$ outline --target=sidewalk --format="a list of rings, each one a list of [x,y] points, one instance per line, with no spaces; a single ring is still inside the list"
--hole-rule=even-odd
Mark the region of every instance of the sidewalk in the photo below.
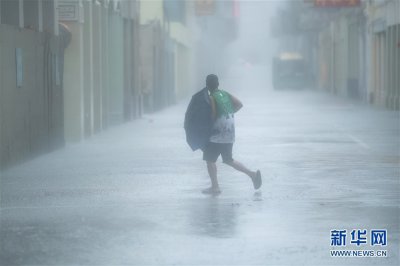
[[[185,142],[183,119],[187,101],[164,111],[108,130],[82,143],[40,157],[1,174],[0,265],[32,264],[39,265],[146,265],[150,264],[171,265],[255,265],[399,265],[399,210],[400,142],[399,113],[375,109],[324,94],[309,91],[279,92],[256,92],[236,91],[236,95],[243,100],[244,108],[236,116],[237,136],[233,157],[253,169],[259,168],[263,174],[263,187],[255,192],[249,179],[225,165],[218,163],[219,177],[222,194],[215,198],[199,193],[210,184],[201,152],[192,153]],[[330,229],[378,229],[388,229],[388,258],[330,258]],[[369,246],[348,249],[375,249]]]

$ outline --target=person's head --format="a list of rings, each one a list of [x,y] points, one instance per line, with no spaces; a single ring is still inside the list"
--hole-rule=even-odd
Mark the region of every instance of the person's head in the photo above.
[[[211,74],[207,76],[206,81],[206,85],[209,90],[213,90],[217,89],[219,85],[218,76],[214,74]]]

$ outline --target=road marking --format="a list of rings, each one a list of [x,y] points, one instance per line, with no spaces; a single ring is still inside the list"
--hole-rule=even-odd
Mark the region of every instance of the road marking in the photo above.
[[[360,146],[366,149],[370,150],[371,148],[370,146],[360,139],[350,134],[346,133],[345,133],[346,135]]]
[[[347,132],[347,131],[342,129],[341,127],[336,124],[333,124],[333,127],[338,131],[342,133],[346,136],[365,149],[370,150],[371,148],[370,146],[360,139]]]

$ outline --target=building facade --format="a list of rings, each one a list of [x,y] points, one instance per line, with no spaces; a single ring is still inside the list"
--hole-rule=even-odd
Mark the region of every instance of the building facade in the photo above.
[[[294,36],[299,40],[309,39],[307,49],[301,49],[301,53],[305,54],[310,60],[312,69],[315,73],[315,87],[344,97],[348,97],[369,103],[375,106],[398,110],[400,85],[399,81],[400,47],[400,36],[399,32],[400,18],[400,2],[396,0],[307,0],[302,2],[292,3],[283,8],[283,13],[292,14],[290,13],[300,14],[292,23],[288,23],[288,28],[282,27],[283,22],[272,32],[283,31],[278,37],[283,43],[287,43],[286,36]]]
[[[226,53],[228,45],[234,41],[235,41],[238,36],[238,28],[240,12],[240,2],[235,0],[221,1],[212,0],[204,1],[193,1],[195,11],[194,16],[194,41],[196,60],[195,62],[196,66],[195,70],[196,74],[196,83],[197,87],[204,86],[206,74],[215,73],[223,75],[226,69],[228,69],[228,60],[226,60]]]
[[[59,30],[57,14],[57,2],[46,0],[27,1],[17,0],[1,0],[0,5],[0,169],[43,153],[51,151],[64,145],[64,126],[63,119],[64,89],[63,66],[64,52],[70,41],[70,34]]]
[[[65,49],[65,64],[64,73],[65,79],[64,90],[65,94],[64,105],[65,137],[67,141],[79,141],[113,125],[128,121],[141,115],[139,69],[139,1],[116,1],[60,0],[58,4],[59,8],[59,20],[62,26],[72,34],[71,44]]]
[[[368,55],[368,77],[367,86],[369,101],[374,105],[386,107],[392,109],[399,109],[400,93],[400,27],[400,2],[396,0],[371,0],[366,2],[365,11],[367,18],[367,25],[368,33],[367,37]]]
[[[169,106],[199,89],[196,77],[201,77],[201,85],[204,85],[204,74],[214,71],[219,73],[217,55],[223,54],[224,47],[236,37],[235,1],[121,0],[0,0],[0,109],[1,169],[39,154],[83,140],[112,126],[141,117],[144,112],[153,112]],[[215,40],[210,49],[210,37]],[[203,3],[212,4],[204,9]]]

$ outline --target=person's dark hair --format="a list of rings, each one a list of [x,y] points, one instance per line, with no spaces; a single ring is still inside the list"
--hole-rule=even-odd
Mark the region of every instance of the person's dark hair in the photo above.
[[[206,86],[210,88],[210,89],[214,89],[218,88],[219,85],[218,76],[214,74],[209,74],[206,79]]]

